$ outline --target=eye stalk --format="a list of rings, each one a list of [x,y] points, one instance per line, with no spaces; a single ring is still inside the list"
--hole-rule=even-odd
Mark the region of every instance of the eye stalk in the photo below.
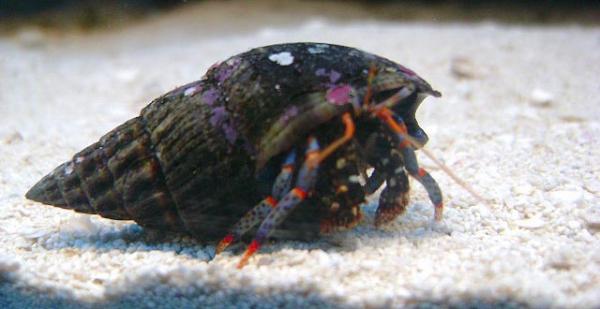
[[[414,93],[415,89],[409,85],[404,85],[401,87],[386,89],[376,92],[372,96],[370,101],[366,107],[369,110],[377,110],[384,107],[391,108],[397,105],[404,105],[402,102],[406,101],[406,99],[411,97]]]
[[[414,140],[416,149],[422,148],[428,142],[429,138],[423,129],[419,125],[415,117],[416,111],[425,98],[431,95],[439,95],[439,92],[435,91],[422,92],[416,89],[413,84],[403,84],[401,87],[385,89],[373,93],[371,103],[366,106],[366,111],[370,112],[372,115],[376,115],[380,109],[391,109],[400,122],[405,124],[409,134]]]
[[[388,108],[394,110],[397,114],[403,118],[409,118],[408,121],[416,123],[414,116],[416,110],[423,100],[428,96],[440,97],[441,93],[433,89],[427,82],[411,71],[409,75],[404,69],[398,72],[397,68],[393,68],[379,69],[372,66],[369,70],[368,74],[367,83],[363,98],[362,111],[371,112],[375,112],[383,108]],[[427,136],[422,131],[423,140],[427,142]],[[355,105],[355,111],[361,108]]]

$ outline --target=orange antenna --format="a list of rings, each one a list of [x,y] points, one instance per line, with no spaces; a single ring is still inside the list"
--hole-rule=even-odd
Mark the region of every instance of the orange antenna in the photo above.
[[[437,165],[452,179],[460,186],[464,188],[468,192],[479,201],[484,203],[488,201],[488,199],[484,198],[479,194],[470,186],[464,181],[460,178],[447,166],[439,160],[429,151],[423,147],[424,148],[418,149],[421,151],[428,157]],[[413,138],[409,135],[405,133],[401,133],[409,142],[415,149],[422,146]]]
[[[371,64],[368,74],[367,79],[367,91],[364,97],[363,104],[364,107],[367,107],[370,103],[370,102],[372,95],[372,83],[377,73],[377,67],[373,64]]]

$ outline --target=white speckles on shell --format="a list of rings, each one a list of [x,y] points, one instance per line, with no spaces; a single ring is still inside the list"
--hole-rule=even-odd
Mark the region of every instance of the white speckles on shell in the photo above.
[[[282,52],[275,54],[273,54],[269,55],[269,60],[273,61],[282,66],[287,66],[293,63],[294,59],[293,55],[289,52],[285,51],[287,52]]]
[[[81,163],[84,159],[83,157],[79,156],[75,158],[75,163]]]
[[[328,44],[315,44],[314,46],[306,48],[310,54],[317,54],[325,52],[325,49],[330,47],[329,46]]]
[[[183,96],[191,96],[201,91],[201,87],[197,86],[193,86],[186,89],[185,90],[183,94],[185,95]]]
[[[74,163],[71,162],[67,163],[67,164],[64,169],[64,175],[66,176],[70,175],[73,171],[73,164]]]
[[[348,53],[349,56],[355,57],[359,57],[361,56],[361,52],[360,52],[357,50],[353,50],[355,49],[351,50]]]

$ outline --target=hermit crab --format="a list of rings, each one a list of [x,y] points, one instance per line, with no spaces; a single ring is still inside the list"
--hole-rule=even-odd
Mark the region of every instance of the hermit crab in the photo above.
[[[26,197],[34,201],[118,220],[134,220],[143,227],[188,233],[202,240],[220,240],[216,248],[217,253],[249,234],[254,236],[239,264],[241,268],[269,237],[304,238],[353,226],[361,220],[360,203],[384,184],[374,222],[378,225],[391,221],[404,212],[408,203],[409,185],[407,173],[423,185],[435,207],[434,218],[441,220],[443,207],[441,192],[435,180],[418,163],[414,152],[428,142],[428,137],[415,120],[415,111],[426,96],[441,97],[440,93],[410,69],[384,58],[353,48],[321,43],[292,43],[255,48],[211,67],[201,80],[180,87],[154,100],[139,115],[114,129],[45,176],[27,192]],[[369,168],[375,169],[369,177],[365,172]]]

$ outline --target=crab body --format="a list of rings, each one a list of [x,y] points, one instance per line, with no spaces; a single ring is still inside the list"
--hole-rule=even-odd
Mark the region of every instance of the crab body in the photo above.
[[[232,57],[210,68],[201,80],[180,87],[154,100],[139,115],[113,130],[44,177],[25,195],[30,199],[84,213],[95,213],[111,219],[130,219],[147,228],[186,232],[200,239],[216,240],[235,228],[244,232],[271,216],[283,224],[270,224],[267,235],[278,234],[283,237],[310,237],[342,227],[351,227],[361,219],[359,204],[385,181],[387,185],[380,199],[379,222],[384,223],[401,213],[407,202],[408,186],[405,170],[415,177],[425,172],[412,163],[415,150],[427,142],[427,137],[414,118],[415,110],[426,95],[440,96],[427,83],[412,71],[387,59],[352,48],[328,44],[295,43],[260,47]],[[279,216],[269,214],[268,205],[279,208],[278,200],[288,198],[294,210]],[[359,181],[367,167],[374,167],[375,171],[365,184]],[[306,193],[297,195],[304,206],[296,208],[292,187]],[[274,194],[279,196],[268,201],[264,198]],[[319,159],[311,159],[314,153],[320,153]],[[430,177],[422,181],[426,187]]]

